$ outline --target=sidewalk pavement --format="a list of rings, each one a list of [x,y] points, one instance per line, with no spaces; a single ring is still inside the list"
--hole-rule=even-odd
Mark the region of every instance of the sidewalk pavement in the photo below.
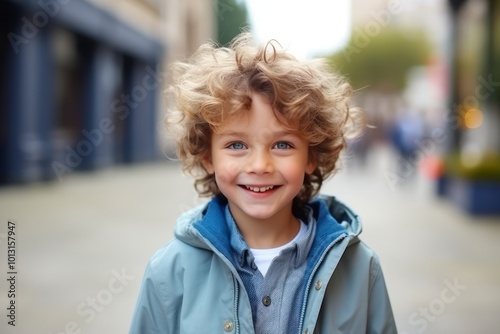
[[[0,267],[3,278],[0,282],[0,333],[39,333],[43,334],[78,333],[127,333],[145,266],[151,255],[171,238],[174,221],[181,212],[202,202],[194,192],[191,179],[182,175],[178,164],[170,161],[150,164],[117,167],[92,173],[74,173],[59,182],[0,187]],[[395,160],[387,150],[380,150],[370,159],[367,168],[349,168],[324,184],[323,192],[337,196],[358,212],[364,224],[362,239],[377,252],[381,260],[400,333],[493,333],[497,333],[500,326],[500,217],[474,218],[465,214],[447,201],[433,196],[432,183],[418,176],[393,190],[385,177]],[[8,297],[10,287],[7,263],[8,220],[13,223],[16,241],[15,268],[15,299]],[[15,300],[16,314],[15,327],[8,325],[8,309],[10,300]]]

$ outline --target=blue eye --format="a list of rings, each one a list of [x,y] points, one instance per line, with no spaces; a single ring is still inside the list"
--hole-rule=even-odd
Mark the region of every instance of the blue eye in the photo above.
[[[287,149],[291,149],[292,147],[289,143],[285,142],[279,142],[275,144],[275,148],[278,149],[283,150]]]
[[[236,150],[241,150],[245,148],[245,145],[243,143],[239,142],[235,142],[228,145],[228,148]]]

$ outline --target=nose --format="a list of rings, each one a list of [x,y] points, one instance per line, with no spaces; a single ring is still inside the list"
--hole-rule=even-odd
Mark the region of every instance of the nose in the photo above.
[[[260,149],[255,151],[249,156],[249,160],[247,164],[247,173],[261,174],[272,173],[274,170],[274,164],[273,159],[271,153],[264,149]]]

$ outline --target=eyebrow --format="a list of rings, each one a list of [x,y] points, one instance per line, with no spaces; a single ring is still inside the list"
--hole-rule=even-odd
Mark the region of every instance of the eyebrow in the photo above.
[[[225,131],[218,133],[218,135],[223,136],[242,137],[250,136],[254,134],[253,133],[241,132],[223,132]],[[287,130],[281,130],[283,131],[271,132],[274,138],[275,137],[281,137],[290,135],[294,136],[298,136],[299,135],[295,132]]]
[[[217,135],[222,136],[227,136],[242,137],[247,135],[246,133],[242,132],[218,132]]]

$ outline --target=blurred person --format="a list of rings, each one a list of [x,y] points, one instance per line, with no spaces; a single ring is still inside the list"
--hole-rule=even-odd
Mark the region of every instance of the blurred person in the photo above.
[[[339,155],[345,145],[346,122],[361,115],[348,107],[351,88],[344,78],[330,72],[325,61],[317,60],[302,63],[271,41],[263,45],[256,45],[248,33],[241,33],[227,49],[209,44],[202,45],[189,62],[175,64],[173,68],[177,106],[167,123],[178,131],[178,155],[185,171],[195,176],[195,185],[199,195],[211,197],[209,202],[181,214],[175,228],[175,238],[153,256],[146,269],[131,326],[130,333],[319,333],[396,333],[395,323],[381,267],[377,256],[359,237],[361,225],[356,213],[335,198],[318,195],[322,182],[334,173]]]
[[[395,148],[400,157],[408,161],[418,148],[419,142],[423,139],[425,132],[425,128],[423,120],[421,116],[416,109],[408,107],[409,108],[403,108],[396,116],[390,135]]]

